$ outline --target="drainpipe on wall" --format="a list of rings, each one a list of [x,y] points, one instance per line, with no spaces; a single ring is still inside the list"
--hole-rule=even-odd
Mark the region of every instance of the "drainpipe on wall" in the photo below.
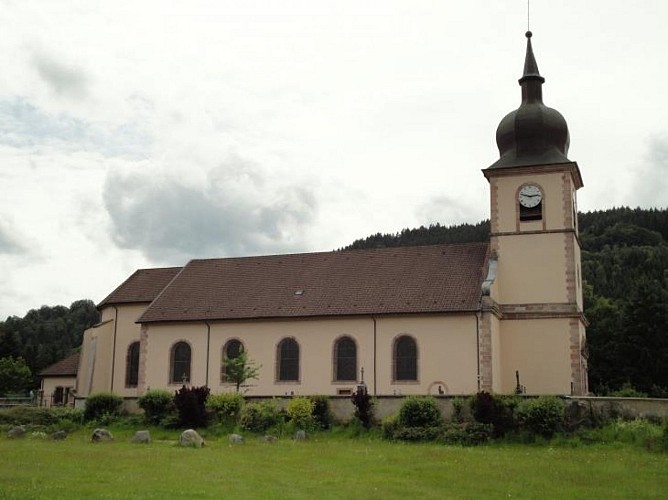
[[[205,386],[208,387],[209,385],[209,368],[210,346],[210,324],[205,319],[204,323],[206,324],[207,328],[207,338],[206,361],[206,367]]]
[[[476,341],[477,363],[477,392],[480,392],[481,386],[481,379],[480,356],[480,343],[479,345],[480,337],[480,330],[479,326],[480,320],[480,316],[482,312],[482,295],[479,304],[479,310],[475,312],[476,324]]]
[[[377,387],[376,383],[377,377],[376,369],[377,361],[377,355],[376,351],[377,345],[377,327],[376,318],[372,316],[373,326],[373,395],[376,396],[377,394]]]
[[[110,393],[111,391],[113,394],[114,384],[115,366],[116,348],[117,330],[118,310],[116,306],[112,305],[114,309],[115,313],[114,325],[113,338],[112,359],[111,376]]]

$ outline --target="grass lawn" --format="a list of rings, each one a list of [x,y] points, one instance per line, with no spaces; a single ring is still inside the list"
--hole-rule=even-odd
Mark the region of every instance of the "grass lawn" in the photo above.
[[[115,442],[94,444],[89,441],[89,431],[80,431],[61,441],[25,438],[16,440],[0,437],[0,498],[345,498],[543,498],[666,498],[668,494],[668,455],[628,445],[557,446],[543,445],[492,445],[474,448],[465,448],[426,444],[391,443],[376,439],[343,437],[321,434],[302,442],[284,439],[268,444],[252,436],[244,445],[230,446],[225,437],[207,439],[207,446],[201,449],[181,448],[175,445],[179,433],[156,430],[151,432],[154,440],[150,445],[130,444],[131,431],[117,431]]]

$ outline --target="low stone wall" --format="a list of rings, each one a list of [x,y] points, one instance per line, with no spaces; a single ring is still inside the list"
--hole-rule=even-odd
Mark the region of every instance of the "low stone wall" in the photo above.
[[[565,403],[574,402],[586,406],[596,414],[613,418],[618,417],[626,419],[640,418],[657,419],[668,418],[668,399],[644,398],[583,397],[563,397]],[[374,416],[379,420],[398,412],[406,396],[382,396],[374,398],[375,403]],[[330,396],[331,409],[336,420],[344,422],[353,418],[354,407],[349,396]],[[441,412],[445,419],[451,418],[453,414],[453,404],[454,396],[433,396],[436,400]],[[255,402],[273,400],[282,408],[286,408],[291,398],[287,397],[274,398],[270,397],[247,397],[246,402]],[[124,398],[124,409],[130,413],[137,413],[141,411],[137,404],[137,398]],[[75,407],[84,409],[85,405],[85,398],[76,398]]]

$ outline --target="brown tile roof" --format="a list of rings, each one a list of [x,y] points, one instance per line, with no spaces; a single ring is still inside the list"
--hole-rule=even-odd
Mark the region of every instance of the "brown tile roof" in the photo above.
[[[138,322],[183,321],[230,319],[276,318],[343,315],[394,314],[468,311],[477,310],[485,268],[488,244],[477,243],[351,251],[200,260],[190,261],[140,317]]]
[[[150,302],[154,300],[162,290],[163,290],[182,268],[180,267],[172,267],[170,268],[142,269],[138,270],[134,273],[98,304],[98,307],[113,304]]]
[[[40,372],[39,376],[43,377],[48,376],[76,376],[78,371],[79,361],[80,355],[78,351],[54,364],[47,367]]]

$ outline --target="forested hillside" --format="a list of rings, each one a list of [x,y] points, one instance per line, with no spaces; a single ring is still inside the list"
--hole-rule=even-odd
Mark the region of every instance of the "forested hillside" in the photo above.
[[[80,300],[71,304],[70,308],[63,306],[43,306],[38,309],[31,310],[22,318],[11,316],[0,322],[0,359],[7,358],[23,358],[30,369],[33,376],[33,385],[36,381],[36,375],[44,368],[66,357],[74,348],[78,348],[81,344],[84,330],[99,321],[99,314],[92,300]],[[30,389],[30,386],[25,388],[14,388],[18,391]]]
[[[591,389],[596,393],[602,395],[630,387],[652,396],[668,397],[668,210],[617,208],[579,214],[585,306],[585,314],[590,323],[587,330]],[[354,242],[343,250],[353,249],[484,241],[489,238],[489,220],[474,225],[466,224],[449,227],[435,225],[413,229],[405,229],[395,234],[377,234]]]

